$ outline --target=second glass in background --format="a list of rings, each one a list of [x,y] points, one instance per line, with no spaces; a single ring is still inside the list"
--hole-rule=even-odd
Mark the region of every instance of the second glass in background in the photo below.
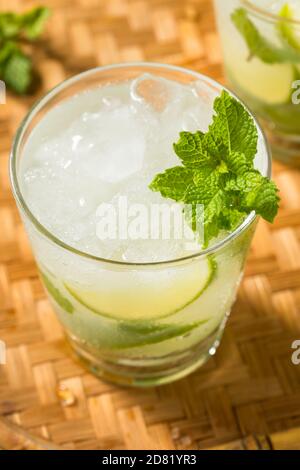
[[[223,49],[225,70],[228,81],[234,90],[249,106],[253,112],[257,114],[265,128],[273,149],[275,157],[287,162],[300,165],[300,90],[300,66],[300,19],[296,21],[297,10],[295,1],[277,0],[252,1],[242,0],[214,0],[217,20]],[[300,10],[298,4],[298,13],[300,18]]]

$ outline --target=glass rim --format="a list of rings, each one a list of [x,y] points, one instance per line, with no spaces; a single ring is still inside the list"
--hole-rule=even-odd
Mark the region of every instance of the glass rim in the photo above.
[[[26,202],[22,194],[18,180],[17,169],[17,159],[19,152],[19,148],[28,126],[37,113],[55,96],[66,88],[89,76],[99,72],[113,70],[117,69],[142,67],[153,68],[162,68],[191,76],[219,89],[224,89],[242,103],[251,115],[263,139],[267,161],[267,169],[266,176],[270,177],[272,164],[270,148],[264,133],[256,119],[246,105],[230,90],[210,77],[195,71],[186,68],[168,64],[149,62],[128,62],[96,67],[75,75],[63,81],[50,90],[34,103],[20,124],[13,140],[9,165],[10,180],[13,194],[18,204],[24,212],[36,229],[51,242],[70,252],[83,258],[103,263],[107,263],[118,266],[127,266],[131,267],[172,265],[178,263],[204,257],[212,254],[218,251],[242,234],[254,221],[258,217],[253,210],[238,227],[221,240],[209,247],[198,252],[169,260],[148,262],[130,262],[111,259],[91,254],[71,246],[56,236],[42,224],[38,220],[32,212]]]
[[[272,22],[278,22],[279,20],[283,22],[299,26],[300,28],[300,19],[290,18],[285,18],[280,16],[279,14],[273,13],[268,10],[264,7],[257,5],[253,4],[252,0],[240,0],[240,1],[250,12],[259,17],[263,19],[265,19]]]

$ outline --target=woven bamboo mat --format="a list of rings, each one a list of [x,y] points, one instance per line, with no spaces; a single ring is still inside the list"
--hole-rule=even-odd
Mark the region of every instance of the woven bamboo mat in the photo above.
[[[282,191],[282,206],[274,227],[261,222],[254,241],[244,280],[221,346],[216,356],[200,370],[180,382],[151,390],[126,390],[102,382],[91,375],[73,359],[64,341],[62,333],[40,283],[34,261],[10,191],[7,169],[8,155],[12,137],[27,108],[36,98],[19,98],[9,95],[6,105],[0,105],[0,338],[7,343],[7,364],[0,367],[0,416],[0,447],[17,448],[43,447],[45,439],[62,448],[94,449],[209,449],[300,449],[300,367],[291,363],[292,345],[300,336],[300,175],[297,170],[275,163],[274,176]],[[221,53],[215,29],[211,2],[207,0],[49,0],[45,2],[54,11],[43,40],[35,50],[35,62],[42,76],[41,94],[68,76],[89,67],[122,61],[145,60],[159,61],[187,66],[222,80]],[[0,0],[0,10],[30,8],[36,2],[21,0]],[[37,441],[30,436],[41,438]]]

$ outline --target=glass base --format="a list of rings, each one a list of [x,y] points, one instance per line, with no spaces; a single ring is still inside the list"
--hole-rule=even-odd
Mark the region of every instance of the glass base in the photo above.
[[[129,357],[120,359],[101,355],[78,339],[68,333],[67,338],[72,348],[80,360],[89,371],[103,380],[123,386],[140,387],[151,387],[166,384],[182,378],[194,371],[201,366],[212,356],[216,353],[225,325],[225,320],[220,327],[208,337],[204,340],[188,350],[162,357]]]
[[[277,131],[269,128],[265,125],[266,135],[271,146],[272,152],[275,159],[280,161],[286,164],[291,165],[296,167],[300,167],[300,135],[295,135],[283,133]]]

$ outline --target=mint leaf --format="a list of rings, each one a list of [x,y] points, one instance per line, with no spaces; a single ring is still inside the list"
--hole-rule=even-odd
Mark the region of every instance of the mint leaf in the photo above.
[[[219,235],[220,231],[232,231],[239,225],[248,214],[254,211],[268,221],[272,222],[277,213],[279,203],[278,190],[275,184],[254,168],[254,158],[257,152],[258,133],[254,120],[242,104],[224,90],[215,100],[213,121],[207,133],[199,131],[195,133],[184,132],[180,134],[180,140],[174,145],[174,149],[184,165],[168,169],[163,173],[157,175],[149,186],[151,190],[160,192],[162,196],[185,204],[184,208],[186,220],[193,230],[197,231],[197,206],[202,204],[204,215],[203,221],[204,229],[204,246],[208,245],[211,239]]]
[[[199,130],[193,134],[189,132],[181,132],[179,141],[174,146],[175,153],[186,167],[196,168],[201,164],[209,165],[213,168],[217,165],[220,152],[226,153],[228,155],[233,152],[243,152],[249,162],[251,162],[256,154],[257,140],[257,133],[255,124],[251,116],[240,102],[236,100],[232,100],[229,94],[224,91],[215,101],[214,106],[216,113],[209,128],[209,132],[205,134]]]
[[[258,187],[252,190],[248,194],[246,198],[246,204],[244,207],[247,209],[253,209],[256,213],[260,215],[266,220],[272,224],[278,212],[279,205],[279,201],[278,190],[274,182],[265,179]]]
[[[243,219],[247,216],[247,212],[245,211],[241,211],[237,209],[233,209],[232,207],[228,208],[229,207],[223,207],[222,212],[220,217],[219,226],[224,230],[231,232],[237,228],[240,224]]]
[[[38,7],[23,15],[22,22],[23,29],[25,34],[27,38],[33,40],[40,36],[43,30],[46,21],[50,15],[50,10],[45,7]]]
[[[7,39],[15,38],[20,32],[22,27],[22,19],[21,15],[18,15],[14,13],[0,13],[0,40]]]
[[[15,39],[20,40],[22,35],[28,39],[35,39],[41,34],[44,27],[45,22],[48,18],[50,14],[50,10],[45,7],[36,7],[30,11],[23,14],[17,14],[9,12],[7,13],[0,13],[0,40],[9,39]]]
[[[0,50],[0,75],[8,87],[9,87],[16,92],[21,94],[26,92],[30,84],[32,75],[31,62],[22,52],[14,42],[9,40],[4,45]]]
[[[249,61],[253,57],[257,57],[267,64],[284,63],[292,63],[296,64],[300,62],[300,53],[293,48],[288,43],[285,48],[280,48],[274,45],[266,38],[261,34],[253,22],[249,19],[247,11],[243,8],[238,8],[232,13],[231,18],[237,29],[243,37],[249,49]]]
[[[183,167],[175,167],[165,171],[165,172],[156,176],[149,187],[154,191],[160,191],[163,197],[172,199],[178,202],[185,200],[185,196],[190,185],[193,184],[193,179],[194,175],[193,171]]]
[[[27,92],[31,84],[33,75],[32,70],[32,61],[22,50],[20,46],[21,41],[25,39],[30,40],[36,39],[42,32],[45,22],[51,12],[47,7],[38,7],[24,14],[6,13],[0,13],[0,77],[10,89],[19,94],[23,94]]]
[[[3,78],[6,85],[19,94],[23,94],[27,91],[32,79],[32,65],[31,60],[20,51],[16,51],[16,52],[12,54],[5,65],[3,72]]]
[[[278,210],[279,202],[278,190],[275,184],[267,178],[262,176],[257,170],[252,169],[239,174],[236,178],[232,178],[226,183],[226,191],[237,192],[239,195],[241,208],[247,213],[250,211],[254,210],[265,219],[270,222],[273,222]]]
[[[235,100],[225,91],[223,91],[220,97],[216,98],[214,105],[214,109],[216,113],[213,118],[213,122],[209,129],[209,134],[213,136],[215,142],[220,151],[224,152],[228,155],[233,152],[238,152],[243,153],[249,162],[253,160],[256,153],[258,136],[256,126],[251,116],[245,108],[239,101]]]
[[[275,184],[267,178],[262,176],[257,170],[253,170],[237,176],[237,186],[240,193],[241,201],[241,205],[247,212],[254,210],[265,219],[270,222],[273,222],[278,210],[279,201],[278,190]]]
[[[195,172],[195,184],[189,187],[184,202],[194,207],[198,205],[204,205],[204,240],[206,245],[209,241],[209,240],[218,234],[220,227],[218,222],[220,214],[225,203],[224,199],[225,195],[221,187],[221,182],[222,174],[217,170],[211,171],[207,171],[203,168]],[[195,216],[197,215],[197,211],[193,211],[192,215],[192,219],[188,221],[192,229],[195,230],[196,224]]]
[[[228,170],[235,174],[240,175],[238,174],[243,174],[250,169],[253,165],[252,166],[253,159],[251,159],[251,162],[248,161],[246,155],[238,151],[236,152],[232,152],[227,156],[226,161],[227,166]],[[256,147],[255,149],[255,154],[256,152]]]
[[[213,166],[213,161],[211,157],[211,153],[216,154],[218,150],[213,140],[208,138],[208,135],[198,130],[195,134],[188,132],[181,132],[179,141],[173,144],[174,150],[177,155],[182,161],[186,167],[196,168],[203,164],[203,165],[212,164]]]
[[[208,246],[209,242],[212,238],[217,237],[220,231],[225,228],[223,218],[222,212],[223,208],[226,204],[226,197],[224,192],[219,189],[211,199],[205,206],[204,213],[204,245]]]
[[[18,51],[18,48],[16,44],[12,41],[7,41],[0,49],[0,67],[4,67],[6,62],[12,55]]]

